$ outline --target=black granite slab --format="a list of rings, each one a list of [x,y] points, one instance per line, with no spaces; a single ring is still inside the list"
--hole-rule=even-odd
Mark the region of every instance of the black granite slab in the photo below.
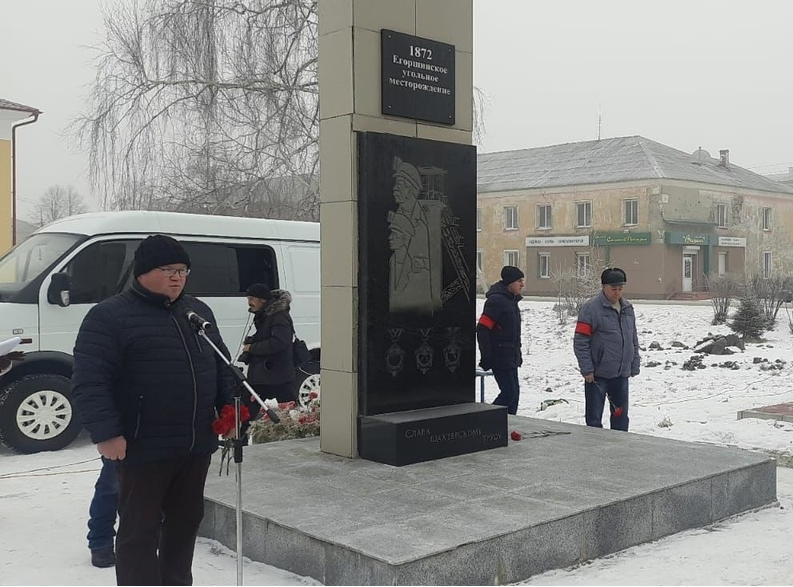
[[[396,466],[400,466],[506,446],[508,442],[507,433],[507,412],[506,407],[477,403],[455,405],[361,417],[359,438],[360,456],[366,459]]]
[[[471,402],[475,401],[475,266],[476,244],[476,149],[472,146],[375,133],[358,133],[359,200],[359,415],[363,416]]]

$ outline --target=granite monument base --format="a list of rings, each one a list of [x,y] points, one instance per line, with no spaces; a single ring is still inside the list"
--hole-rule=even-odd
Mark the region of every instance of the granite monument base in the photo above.
[[[478,403],[465,403],[417,410],[411,410],[360,417],[359,454],[364,459],[396,466],[401,466],[507,446],[507,407]]]
[[[523,441],[511,441],[504,447],[399,468],[363,459],[350,459],[321,452],[317,437],[246,446],[242,488],[243,520],[242,528],[243,556],[333,585],[493,585],[518,582],[538,573],[577,564],[685,530],[710,525],[741,512],[776,504],[776,463],[766,456],[742,450],[509,415],[509,428],[522,434]],[[206,479],[206,511],[199,534],[236,549],[235,474],[218,476],[218,454]],[[741,520],[733,528],[740,533]]]

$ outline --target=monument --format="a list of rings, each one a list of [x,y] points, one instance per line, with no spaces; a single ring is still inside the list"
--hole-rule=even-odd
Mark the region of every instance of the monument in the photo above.
[[[472,2],[468,0],[412,0],[392,4],[362,0],[329,0],[320,4],[322,300],[322,451],[401,465],[507,445],[505,408],[475,403],[475,349],[476,149],[472,144]]]

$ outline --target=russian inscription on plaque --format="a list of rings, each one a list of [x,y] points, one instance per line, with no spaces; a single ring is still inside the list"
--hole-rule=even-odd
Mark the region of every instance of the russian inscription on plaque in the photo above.
[[[385,29],[381,29],[381,59],[382,63],[381,106],[383,114],[416,119],[451,125],[455,124],[455,49],[453,45]]]

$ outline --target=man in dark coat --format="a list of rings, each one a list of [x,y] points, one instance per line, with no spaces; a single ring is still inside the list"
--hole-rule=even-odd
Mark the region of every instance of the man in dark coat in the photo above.
[[[288,291],[277,289],[271,291],[265,284],[255,283],[250,286],[247,291],[249,311],[254,314],[255,334],[246,339],[241,359],[248,364],[247,378],[254,390],[262,399],[275,398],[279,403],[293,401],[297,401],[295,390],[295,370],[292,347],[294,336],[294,328],[290,313],[291,296]],[[250,406],[252,419],[258,414],[260,407],[255,400]],[[245,391],[245,399],[250,395]]]
[[[508,414],[517,414],[520,390],[518,375],[518,367],[522,365],[521,342],[521,319],[518,303],[522,298],[520,294],[525,284],[524,273],[516,267],[504,266],[501,271],[501,281],[495,283],[486,294],[486,300],[483,311],[476,328],[480,352],[480,366],[485,370],[492,371],[501,392],[492,403],[508,407]]]
[[[192,585],[191,569],[196,537],[204,511],[203,491],[212,453],[218,448],[217,436],[212,431],[213,420],[224,405],[232,403],[234,376],[205,340],[199,337],[186,316],[190,309],[210,322],[216,321],[208,305],[183,292],[190,269],[190,258],[180,243],[169,236],[153,235],[142,241],[134,256],[134,282],[129,290],[103,301],[89,311],[80,327],[74,350],[72,393],[76,411],[102,456],[116,462],[119,490],[119,525],[116,541],[116,574],[118,585]],[[216,328],[208,331],[211,340],[228,356],[228,352]]]
[[[602,291],[583,305],[579,313],[574,336],[574,350],[585,385],[585,421],[588,427],[602,427],[602,419],[605,401],[608,396],[610,407],[610,429],[628,431],[629,384],[628,379],[640,373],[640,356],[634,309],[631,303],[623,297],[623,289],[627,279],[626,273],[618,267],[604,270],[601,275]]]

